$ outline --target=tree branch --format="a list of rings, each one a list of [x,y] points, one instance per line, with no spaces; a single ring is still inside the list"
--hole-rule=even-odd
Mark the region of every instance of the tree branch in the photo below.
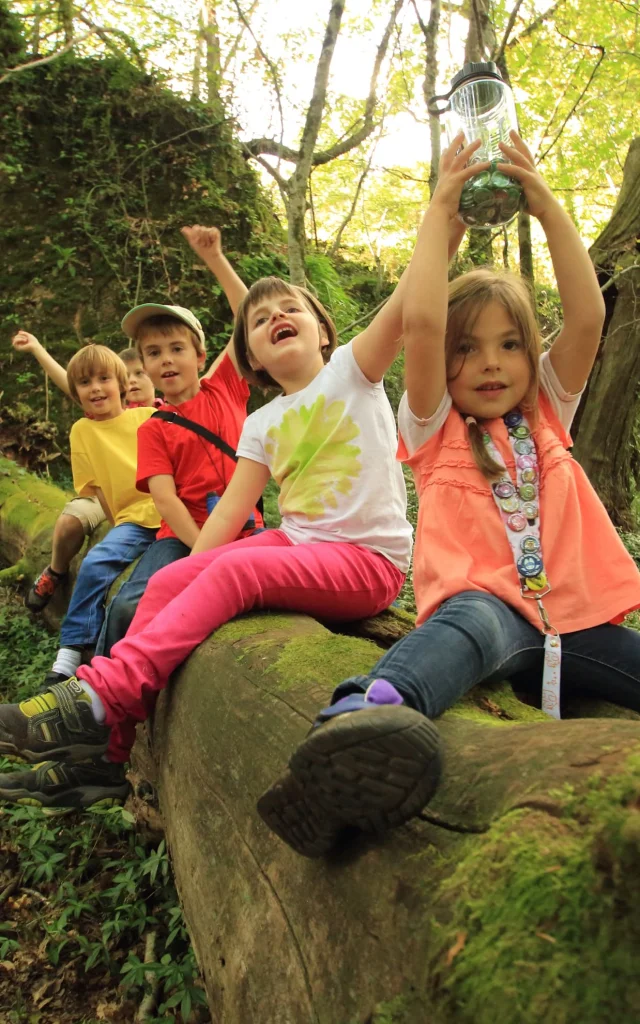
[[[75,45],[85,40],[92,35],[96,33],[96,29],[91,30],[83,35],[74,39],[53,53],[45,57],[39,58],[23,65],[8,69],[4,75],[0,78],[0,84],[2,84],[12,75],[22,71],[29,70],[35,67],[47,64],[65,53],[70,51]]]
[[[339,249],[342,235],[348,224],[354,216],[360,193],[365,180],[370,170],[375,150],[374,146],[363,171],[359,178],[350,208],[339,227],[333,244],[328,254],[331,258],[335,257]]]
[[[81,11],[76,11],[76,17],[85,24],[104,42],[108,49],[120,55],[122,51],[117,47],[109,37],[112,35],[117,37],[125,42],[128,48],[133,55],[140,70],[146,70],[144,60],[134,39],[127,33],[120,29],[100,26],[96,24],[86,15]]]
[[[509,17],[503,38],[496,54],[492,59],[495,63],[499,65],[502,58],[506,47],[508,43],[510,34],[513,29],[520,7],[522,4],[523,0],[516,0],[515,5]]]
[[[560,137],[566,125],[575,112],[586,93],[597,71],[605,56],[605,48],[598,44],[584,44],[575,42],[556,28],[561,37],[571,42],[574,46],[578,46],[599,51],[599,56],[583,89],[565,118],[555,136],[545,151],[539,158],[538,162],[541,163],[547,156]]]
[[[276,66],[267,55],[255,34],[246,16],[243,12],[238,1],[239,0],[232,0],[241,21],[255,42],[257,50],[269,69],[276,96],[280,120],[280,141],[279,145],[282,146],[284,135],[284,118],[278,70]],[[256,4],[252,3],[251,12],[255,9]]]
[[[507,43],[507,47],[510,48],[518,44],[522,39],[526,38],[532,34],[545,22],[551,18],[567,0],[558,0],[547,11],[539,15],[514,38]]]
[[[370,87],[363,115],[363,125],[351,135],[325,150],[314,152],[311,158],[311,167],[323,165],[352,150],[361,144],[380,125],[373,118],[377,101],[376,89],[380,70],[385,57],[392,31],[405,0],[395,0],[394,5],[377,51],[370,82]],[[301,159],[302,147],[297,151],[272,139],[258,138],[246,143],[245,147],[252,156],[257,158],[258,154],[272,155],[294,163]]]

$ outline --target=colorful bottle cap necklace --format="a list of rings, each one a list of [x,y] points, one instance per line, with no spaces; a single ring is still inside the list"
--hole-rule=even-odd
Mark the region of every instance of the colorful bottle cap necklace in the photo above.
[[[516,466],[516,481],[514,485],[501,455],[487,431],[483,433],[483,441],[494,461],[503,468],[502,476],[492,484],[492,493],[507,534],[520,584],[521,597],[536,600],[545,639],[542,690],[542,710],[556,719],[560,719],[560,677],[561,641],[558,632],[551,624],[542,600],[552,589],[545,571],[541,547],[539,507],[539,476],[536,446],[526,417],[518,408],[503,416]]]

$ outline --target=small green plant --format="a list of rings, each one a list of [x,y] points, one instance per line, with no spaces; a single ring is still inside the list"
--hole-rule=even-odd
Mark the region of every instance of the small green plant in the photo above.
[[[72,964],[91,979],[85,988],[104,1001],[101,988],[113,999],[141,1000],[153,982],[157,1006],[153,1020],[178,1024],[209,1020],[204,993],[174,887],[165,841],[147,844],[136,834],[134,816],[123,807],[96,808],[82,815],[71,812],[53,812],[30,806],[0,804],[0,892],[11,882],[14,888],[2,905],[3,921],[0,925],[0,960],[20,964],[21,959],[43,964],[49,978],[51,969],[58,971],[65,998],[74,999]],[[57,643],[40,622],[28,615],[15,595],[0,591],[0,699],[10,702],[32,693],[50,663]],[[28,1020],[34,1008],[25,994],[22,1005],[11,1007],[17,1021]],[[0,757],[0,773],[25,770],[25,765]],[[94,1019],[83,1002],[77,1020]],[[153,938],[154,954],[149,958],[147,954],[150,934]]]

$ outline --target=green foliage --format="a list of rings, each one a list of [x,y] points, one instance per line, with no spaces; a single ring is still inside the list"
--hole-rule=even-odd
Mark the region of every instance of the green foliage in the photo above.
[[[255,175],[242,156],[228,120],[213,117],[203,104],[185,101],[120,56],[80,59],[69,53],[48,64],[13,76],[3,85],[4,115],[0,122],[0,242],[7,255],[0,278],[0,325],[5,338],[20,324],[37,335],[63,364],[83,342],[94,341],[121,348],[120,319],[128,307],[143,301],[175,302],[196,309],[209,339],[211,357],[227,342],[231,313],[208,271],[195,257],[178,231],[183,224],[196,222],[220,225],[227,253],[233,261],[239,252],[256,260],[267,250],[275,255],[270,265],[280,274],[286,265],[281,235]],[[30,359],[1,346],[0,365],[6,402],[24,394],[25,384],[14,375],[34,368]],[[66,434],[74,410],[52,390],[50,413]],[[45,405],[40,369],[38,387],[29,386],[29,403],[36,409]]]
[[[0,601],[0,698],[6,701],[18,701],[34,693],[52,664],[58,646],[56,638],[47,634],[40,623],[25,610],[21,600],[11,595],[4,595]]]
[[[4,908],[13,920],[8,931],[0,923],[0,959],[16,964],[16,983],[23,964],[37,964],[48,978],[52,968],[59,972],[62,985],[70,984],[66,998],[74,1000],[72,976],[65,982],[71,964],[80,963],[82,976],[91,975],[89,990],[121,987],[121,998],[140,999],[153,980],[158,986],[157,1021],[169,1022],[207,1020],[206,1001],[174,887],[165,842],[148,846],[134,830],[132,814],[120,807],[96,808],[82,816],[48,812],[35,807],[2,805],[0,809],[0,892],[12,878],[20,882],[13,898],[8,898]],[[0,699],[13,702],[32,693],[50,666],[57,644],[38,620],[30,616],[12,595],[4,593],[0,601]],[[25,769],[25,765],[0,759],[0,772]],[[144,963],[148,933],[155,933],[153,957]]]

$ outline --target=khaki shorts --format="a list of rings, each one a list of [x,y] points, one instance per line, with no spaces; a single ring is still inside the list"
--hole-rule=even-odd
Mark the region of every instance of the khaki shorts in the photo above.
[[[76,497],[67,503],[61,513],[73,516],[79,520],[83,527],[85,536],[90,536],[94,531],[106,518],[103,510],[97,497]]]

